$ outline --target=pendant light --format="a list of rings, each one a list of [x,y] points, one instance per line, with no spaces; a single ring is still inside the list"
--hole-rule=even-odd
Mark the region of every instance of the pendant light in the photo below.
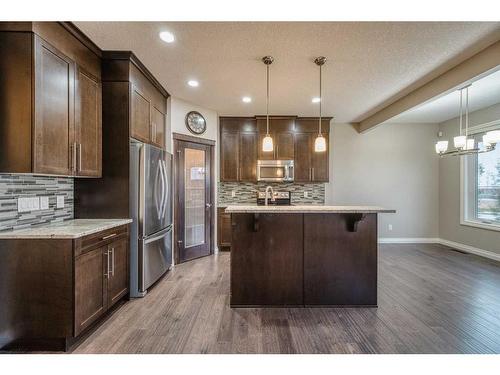
[[[438,141],[435,146],[436,153],[442,156],[455,156],[484,153],[495,150],[496,144],[500,142],[500,131],[491,131],[486,133],[483,137],[484,150],[476,147],[474,138],[468,138],[469,126],[469,87],[472,85],[468,85],[459,89],[459,135],[453,138],[453,143],[455,150],[448,151],[448,141]]]
[[[322,118],[322,66],[326,61],[326,57],[320,56],[322,57],[318,57],[314,60],[315,64],[319,66],[319,128],[318,135],[315,140],[314,147],[315,152],[326,152],[326,140],[321,132]]]
[[[266,135],[263,139],[262,147],[262,151],[267,152],[273,152],[273,140],[269,133],[269,91],[270,93],[269,86],[269,68],[274,60],[272,56],[266,56],[261,59],[266,66],[267,83],[266,106]]]

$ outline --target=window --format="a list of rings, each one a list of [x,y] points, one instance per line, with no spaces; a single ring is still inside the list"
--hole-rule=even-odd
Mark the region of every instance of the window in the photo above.
[[[481,227],[489,229],[500,230],[500,145],[497,145],[496,149],[493,151],[463,157],[462,164],[463,195],[462,208],[463,213],[462,220],[462,224]],[[482,141],[482,137],[487,130],[477,131],[472,135],[480,149],[484,148]]]

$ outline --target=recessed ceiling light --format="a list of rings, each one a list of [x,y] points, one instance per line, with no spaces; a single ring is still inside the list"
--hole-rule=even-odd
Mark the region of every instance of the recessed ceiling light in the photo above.
[[[172,43],[175,41],[175,37],[171,32],[167,31],[163,31],[159,33],[160,38],[165,42],[168,43]]]
[[[242,98],[242,101],[245,103],[249,103],[253,100],[251,99],[253,98],[246,96]]]
[[[199,82],[195,80],[190,80],[186,83],[190,86],[193,87],[197,87],[199,86]]]
[[[312,99],[312,103],[319,103],[320,102],[320,98],[319,97],[315,97],[313,98]]]

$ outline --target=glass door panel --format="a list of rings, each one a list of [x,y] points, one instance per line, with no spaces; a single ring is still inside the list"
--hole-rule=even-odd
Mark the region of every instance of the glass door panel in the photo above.
[[[205,228],[206,224],[205,219],[206,200],[205,173],[205,151],[201,150],[186,148],[184,161],[185,167],[184,173],[185,177],[184,187],[185,205],[185,226],[184,230],[185,236],[184,242],[186,248],[194,246],[205,244]]]

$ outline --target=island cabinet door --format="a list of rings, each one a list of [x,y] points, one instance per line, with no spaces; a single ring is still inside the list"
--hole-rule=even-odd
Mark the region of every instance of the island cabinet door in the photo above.
[[[377,214],[366,214],[360,222],[361,214],[304,214],[304,305],[310,305],[377,306]]]
[[[231,306],[259,306],[268,305],[272,306],[303,305],[303,235],[302,231],[303,221],[303,215],[291,214],[253,214],[240,213],[231,215],[232,225],[231,262]]]

